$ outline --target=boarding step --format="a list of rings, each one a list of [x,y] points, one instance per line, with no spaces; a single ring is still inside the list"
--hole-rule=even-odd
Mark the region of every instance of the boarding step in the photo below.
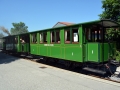
[[[84,70],[96,73],[104,75],[105,73],[106,75],[106,72],[101,70],[95,69],[88,67],[84,67],[83,70]]]

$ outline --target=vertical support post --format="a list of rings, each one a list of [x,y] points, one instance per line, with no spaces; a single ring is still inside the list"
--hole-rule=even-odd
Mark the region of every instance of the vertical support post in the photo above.
[[[46,40],[47,40],[46,44],[50,44],[51,40],[50,42],[51,38],[51,33],[52,32],[48,31],[46,33]],[[43,36],[43,38],[44,38],[44,37]],[[44,40],[43,39],[43,41],[44,41]]]
[[[79,38],[80,42],[79,40],[80,44],[83,44],[83,38],[84,40],[83,31],[82,25],[80,26],[79,27],[79,36],[80,34]]]
[[[60,40],[62,41],[60,41],[63,46],[65,42],[65,28],[61,28],[60,33],[61,33],[60,36]]]
[[[40,42],[40,34],[41,33],[37,32],[37,44],[41,43]]]
[[[54,38],[54,42],[57,43],[56,40],[57,42],[56,37],[56,30],[54,30],[54,36],[55,34]]]
[[[101,31],[102,39],[102,64],[104,61],[104,42],[105,34],[103,24],[103,20],[102,22],[102,33]]]
[[[73,36],[72,33],[72,27],[70,27],[70,43],[72,43]]]
[[[85,56],[86,58],[85,53],[84,49],[85,50],[86,50],[84,44],[84,38],[85,36],[83,32],[83,26],[81,26],[83,25],[79,26],[79,43],[81,47],[82,45],[81,50],[82,54],[82,58],[81,58],[84,64],[85,61]]]
[[[17,50],[19,53],[20,49],[20,36],[18,34],[18,43]]]
[[[32,37],[30,33],[30,45],[32,41]]]

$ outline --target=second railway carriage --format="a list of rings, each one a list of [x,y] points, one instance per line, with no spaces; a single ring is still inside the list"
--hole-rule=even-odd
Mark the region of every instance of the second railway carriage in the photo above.
[[[30,52],[31,54],[43,56],[44,58],[48,59],[50,58],[61,59],[65,61],[66,65],[70,66],[71,64],[75,65],[79,63],[85,64],[87,66],[91,64],[91,63],[95,63],[92,66],[97,64],[99,66],[100,64],[103,65],[107,63],[108,63],[110,58],[112,58],[115,54],[116,46],[115,42],[109,42],[105,36],[107,36],[106,33],[108,28],[118,28],[119,26],[116,22],[109,20],[98,20],[96,21],[88,22],[61,27],[54,28],[43,30],[32,32],[30,32]],[[95,70],[92,70],[96,67],[91,68],[93,69],[88,68],[85,68],[85,69],[93,71]],[[105,66],[101,66],[103,67]]]
[[[118,27],[118,24],[110,20],[100,20],[96,21],[77,24],[69,26],[60,27],[43,30],[40,31],[30,32],[30,52],[31,54],[40,55],[48,57],[58,58],[71,61],[82,62],[89,62],[102,63],[108,61],[108,60],[112,54],[113,56],[115,52],[115,42],[109,43],[107,39],[105,37],[107,28]]]

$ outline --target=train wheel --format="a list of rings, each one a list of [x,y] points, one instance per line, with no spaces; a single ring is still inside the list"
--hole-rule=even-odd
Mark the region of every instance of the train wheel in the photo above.
[[[66,68],[70,68],[71,65],[71,61],[65,61],[65,66]]]
[[[47,63],[49,62],[49,58],[45,57],[44,58],[44,62]]]
[[[73,62],[72,65],[71,69],[79,68],[83,67],[81,66],[83,65],[77,62]]]
[[[58,63],[60,61],[58,59],[54,59],[54,63]]]

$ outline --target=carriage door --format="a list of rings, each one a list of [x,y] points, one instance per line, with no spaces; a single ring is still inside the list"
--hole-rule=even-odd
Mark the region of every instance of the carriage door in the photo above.
[[[85,48],[86,54],[85,52],[86,56],[86,61],[95,62],[99,62],[100,58],[100,36],[99,38],[100,34],[99,36],[100,31],[98,27],[97,26],[95,27],[87,28],[86,31],[86,43]]]

